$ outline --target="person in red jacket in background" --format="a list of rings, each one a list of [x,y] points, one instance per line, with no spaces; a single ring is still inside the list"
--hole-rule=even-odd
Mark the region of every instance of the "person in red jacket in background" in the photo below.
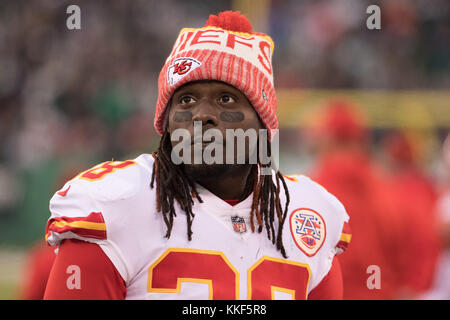
[[[416,298],[430,287],[434,272],[439,249],[439,240],[435,217],[437,196],[437,191],[434,185],[419,164],[419,159],[414,137],[403,131],[394,131],[386,134],[381,144],[386,156],[386,167],[390,180],[393,199],[397,202],[398,212],[402,217],[403,222],[402,229],[403,250],[400,252],[402,273],[402,287],[398,293],[400,298]]]
[[[367,129],[365,117],[346,101],[337,101],[330,101],[325,105],[319,127],[316,133],[316,141],[319,148],[316,165],[311,172],[310,176],[340,199],[351,217],[352,243],[345,256],[339,257],[342,269],[344,288],[344,299],[395,299],[401,272],[400,264],[395,258],[395,254],[401,250],[401,236],[397,230],[401,230],[401,221],[396,213],[395,205],[386,186],[386,180],[381,171],[374,163],[371,156],[369,133]]]
[[[442,176],[439,182],[438,200],[436,206],[436,212],[437,228],[440,240],[441,248],[439,255],[436,262],[436,267],[434,271],[433,280],[430,288],[419,298],[429,300],[450,300],[450,134],[448,132],[442,145]]]
[[[25,271],[20,284],[18,300],[43,300],[48,278],[56,256],[54,248],[47,246],[43,239],[31,247],[27,255],[27,260],[25,266]]]

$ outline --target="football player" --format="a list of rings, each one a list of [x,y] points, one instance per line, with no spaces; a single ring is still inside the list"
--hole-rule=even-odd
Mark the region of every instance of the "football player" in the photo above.
[[[283,176],[276,168],[267,174],[267,163],[248,161],[260,144],[245,143],[245,161],[226,163],[189,160],[188,152],[207,151],[209,145],[195,138],[196,125],[200,124],[202,134],[211,129],[225,137],[222,147],[231,145],[226,131],[267,130],[267,142],[273,141],[278,125],[276,110],[277,104],[273,81],[272,58],[274,43],[268,35],[254,32],[248,20],[237,12],[226,11],[210,17],[204,27],[182,29],[159,76],[159,92],[154,123],[157,132],[162,136],[157,150],[151,154],[144,154],[133,160],[118,162],[108,161],[82,173],[65,184],[50,200],[51,215],[46,228],[46,241],[53,246],[60,246],[46,289],[45,299],[342,299],[342,276],[336,255],[345,249],[351,238],[347,223],[349,218],[342,204],[322,187],[305,176]],[[181,142],[173,137],[181,131],[195,135],[182,152],[183,163],[175,163],[174,152]]]

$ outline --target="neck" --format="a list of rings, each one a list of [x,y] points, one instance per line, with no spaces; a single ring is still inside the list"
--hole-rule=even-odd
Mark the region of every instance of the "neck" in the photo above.
[[[185,169],[186,174],[190,175],[196,182],[223,200],[231,200],[244,199],[251,193],[251,189],[246,188],[249,176],[252,170],[252,165],[231,165],[203,166],[199,169],[186,166]]]

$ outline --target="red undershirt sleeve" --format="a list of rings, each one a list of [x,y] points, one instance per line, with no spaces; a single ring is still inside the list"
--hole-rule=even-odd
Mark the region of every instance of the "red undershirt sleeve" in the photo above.
[[[44,297],[45,300],[120,300],[125,299],[126,293],[126,284],[113,264],[100,247],[96,244],[78,240],[70,239],[62,242],[60,247],[49,277]]]
[[[331,269],[328,273],[316,287],[310,292],[308,296],[308,300],[343,300],[343,283],[341,270],[339,262],[337,257],[335,256],[333,260]]]

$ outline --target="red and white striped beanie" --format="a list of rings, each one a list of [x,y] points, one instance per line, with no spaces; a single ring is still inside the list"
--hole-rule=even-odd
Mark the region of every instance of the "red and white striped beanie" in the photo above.
[[[272,57],[274,46],[273,40],[267,34],[252,32],[252,26],[246,17],[237,12],[227,11],[210,16],[203,28],[184,28],[180,32],[170,55],[160,73],[158,81],[158,97],[154,125],[157,132],[162,135],[164,131],[165,114],[171,97],[177,88],[189,82],[201,80],[216,80],[224,82],[233,86],[242,92],[247,97],[268,130],[269,139],[272,140],[274,130],[278,128],[278,120],[276,116],[277,103],[273,80]]]

